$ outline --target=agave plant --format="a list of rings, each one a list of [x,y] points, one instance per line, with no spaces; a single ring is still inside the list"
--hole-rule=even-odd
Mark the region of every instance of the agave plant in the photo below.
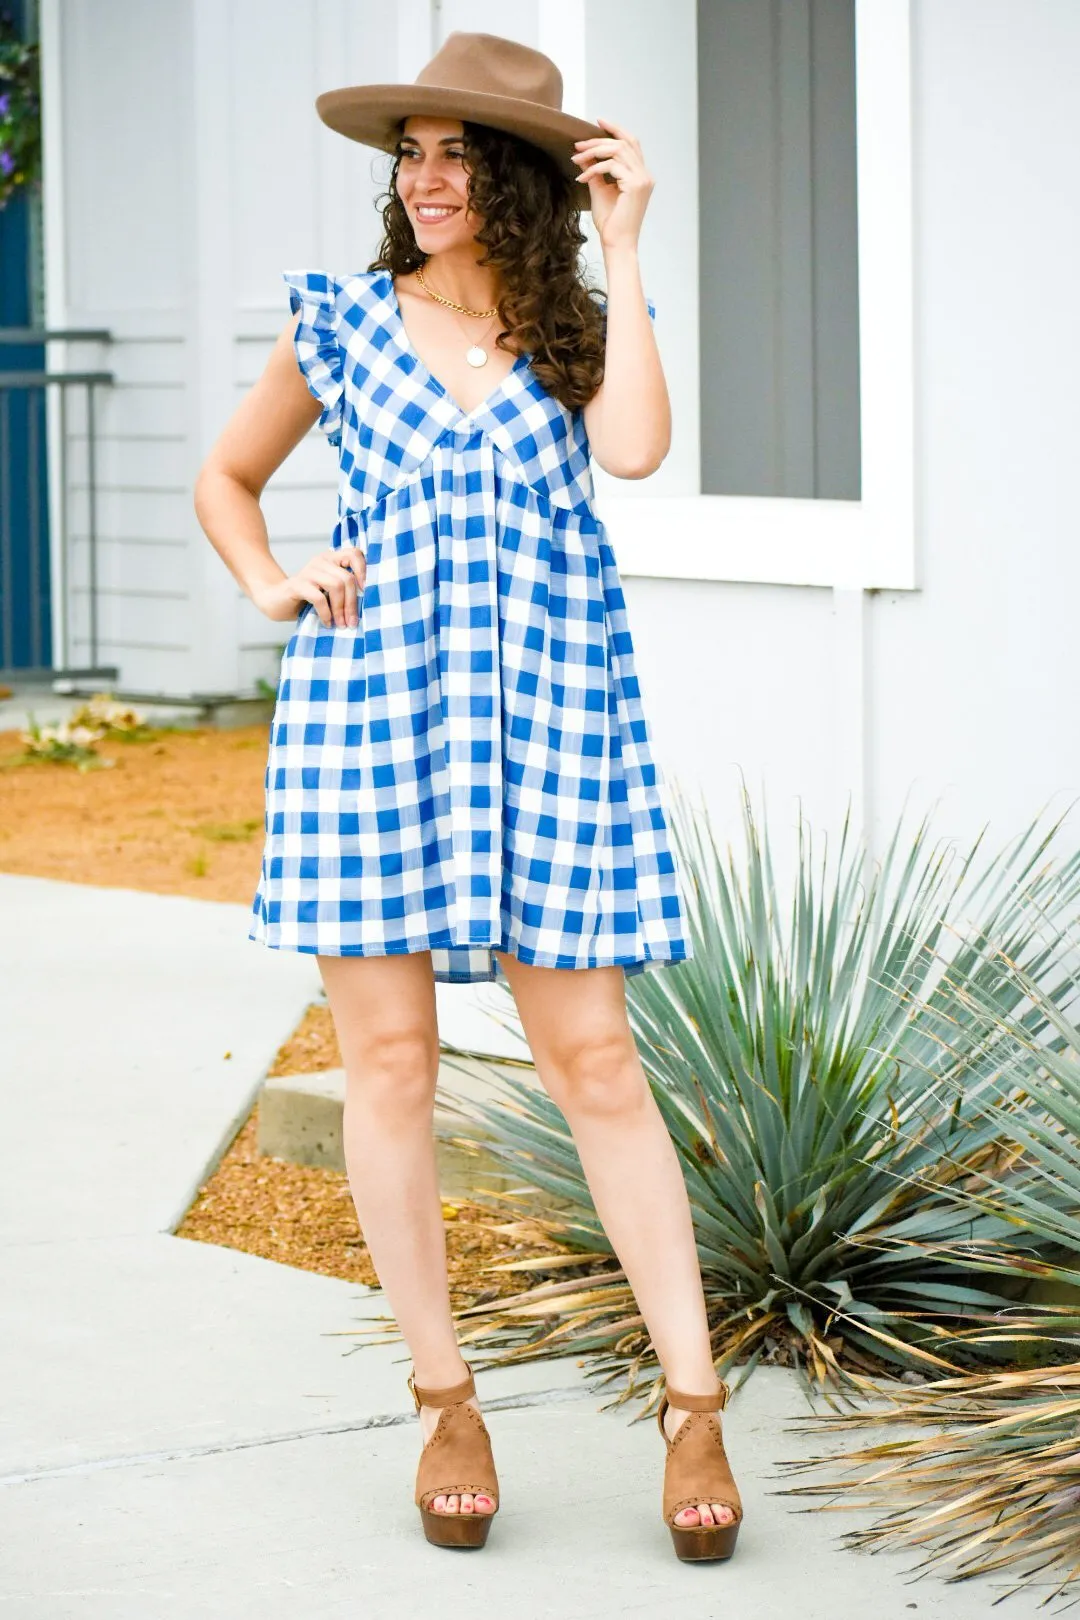
[[[912,1546],[926,1549],[925,1567],[954,1568],[953,1580],[1019,1566],[1025,1579],[1039,1569],[1065,1567],[1055,1598],[1080,1579],[1080,1146],[1080,1032],[1019,965],[1002,955],[1001,964],[1054,1031],[1054,1042],[1036,1046],[1025,1028],[976,987],[954,986],[981,1032],[986,1064],[1013,1073],[1021,1105],[1003,1108],[987,1087],[976,1089],[974,1104],[1023,1151],[1026,1175],[989,1175],[977,1184],[952,1188],[957,1204],[980,1216],[990,1213],[1011,1226],[1014,1238],[983,1260],[1033,1282],[1040,1297],[1016,1306],[1005,1333],[1023,1336],[1036,1361],[1051,1362],[1062,1344],[1072,1347],[1068,1364],[944,1377],[915,1390],[894,1385],[887,1407],[814,1414],[806,1420],[842,1434],[856,1428],[929,1430],[872,1444],[843,1455],[843,1479],[791,1489],[785,1495],[829,1497],[819,1508],[869,1506],[884,1510],[869,1527],[846,1533],[850,1543],[861,1547]],[[1031,1261],[1032,1238],[1058,1249],[1058,1264]],[[834,1468],[837,1458],[818,1456],[784,1463],[790,1469]],[[989,1325],[968,1338],[995,1341],[1002,1328]],[[968,1257],[963,1240],[954,1251],[960,1264]],[[955,1043],[955,1032],[942,1029],[941,1040]]]
[[[816,877],[811,836],[799,815],[796,876],[785,928],[769,848],[743,789],[744,862],[722,856],[706,816],[682,807],[675,818],[694,954],[687,964],[634,977],[627,984],[632,1019],[647,1076],[681,1159],[693,1213],[718,1367],[724,1377],[739,1363],[741,1381],[765,1354],[785,1356],[821,1379],[861,1382],[860,1371],[945,1374],[1010,1359],[1017,1337],[1003,1322],[1021,1285],[1015,1264],[1001,1264],[1017,1228],[999,1204],[955,1195],[1030,1177],[1013,1123],[1023,1078],[987,1060],[984,1007],[1010,1018],[1032,1048],[1061,1046],[1056,1020],[1075,998],[1076,980],[1058,968],[1063,934],[1078,914],[1080,854],[1062,860],[1050,852],[1063,818],[1040,832],[1041,819],[979,869],[982,834],[961,858],[930,844],[926,818],[901,859],[902,819],[880,864],[872,869],[845,822],[833,877],[826,856]],[[636,1304],[594,1211],[566,1121],[542,1090],[494,1070],[490,1100],[460,1104],[459,1146],[480,1143],[520,1184],[490,1202],[509,1235],[525,1220],[562,1250],[561,1269],[548,1257],[504,1264],[524,1274],[520,1293],[458,1313],[462,1338],[494,1364],[553,1355],[586,1356],[602,1379],[626,1378],[620,1398],[659,1393],[659,1368]],[[1061,1240],[1050,1224],[1027,1237],[1027,1264],[1049,1265]],[[1045,1186],[1046,1208],[1065,1210],[1067,1189]],[[1005,960],[1022,966],[1040,994],[1032,999]]]
[[[813,1505],[818,1512],[867,1507],[883,1510],[871,1525],[842,1533],[848,1546],[867,1550],[925,1548],[922,1566],[961,1580],[1017,1565],[1026,1579],[1038,1569],[1066,1566],[1055,1597],[1080,1577],[1080,1362],[1060,1368],[956,1375],[912,1390],[899,1383],[886,1412],[868,1407],[844,1412],[814,1413],[802,1420],[838,1433],[856,1427],[919,1429],[929,1432],[888,1439],[843,1454],[843,1477],[819,1484],[790,1487],[779,1494],[829,1498]],[[836,1456],[784,1460],[791,1471],[836,1466]]]

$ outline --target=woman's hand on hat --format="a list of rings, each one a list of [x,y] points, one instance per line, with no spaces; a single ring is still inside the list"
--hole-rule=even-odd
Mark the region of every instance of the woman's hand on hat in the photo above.
[[[294,574],[261,588],[253,597],[256,606],[269,618],[280,621],[295,618],[303,605],[310,602],[322,624],[354,629],[359,623],[358,598],[366,577],[366,559],[364,553],[355,547],[344,546],[320,552]]]
[[[608,135],[576,141],[572,161],[582,167],[576,183],[589,185],[592,215],[603,247],[636,246],[644,213],[655,182],[646,169],[639,141],[626,130],[606,119],[598,118],[594,121],[607,131]]]

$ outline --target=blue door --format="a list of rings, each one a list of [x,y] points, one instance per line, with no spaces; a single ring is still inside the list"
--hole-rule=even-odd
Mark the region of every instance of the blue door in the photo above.
[[[0,671],[44,670],[52,664],[51,600],[45,388],[4,386],[4,373],[44,373],[44,345],[0,343]],[[35,307],[31,209],[39,204],[20,190],[0,212],[0,329],[41,327],[41,314]],[[25,34],[29,7],[21,0],[6,0],[3,9]]]

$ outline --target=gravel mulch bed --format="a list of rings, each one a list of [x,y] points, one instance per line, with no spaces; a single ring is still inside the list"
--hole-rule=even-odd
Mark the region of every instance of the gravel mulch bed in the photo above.
[[[309,1006],[297,1028],[280,1049],[269,1071],[270,1076],[312,1073],[342,1067],[342,1059],[329,1007],[324,1003],[314,1003]]]
[[[358,1226],[345,1175],[333,1171],[291,1164],[284,1160],[260,1156],[256,1150],[257,1109],[243,1125],[214,1174],[204,1184],[177,1230],[178,1236],[228,1247],[304,1269],[371,1286],[379,1285]]]
[[[284,1160],[259,1156],[256,1149],[257,1109],[249,1116],[215,1172],[202,1187],[176,1232],[181,1237],[220,1245],[343,1280],[378,1287],[378,1279],[359,1228],[346,1177],[337,1171],[295,1165]],[[526,1228],[508,1242],[479,1207],[466,1201],[443,1202],[451,1301],[455,1308],[509,1296],[523,1287],[519,1273],[485,1273],[487,1262],[560,1253],[540,1238],[530,1243]]]

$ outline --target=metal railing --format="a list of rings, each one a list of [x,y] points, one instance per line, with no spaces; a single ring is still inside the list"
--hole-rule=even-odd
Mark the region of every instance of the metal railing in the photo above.
[[[99,664],[97,490],[95,389],[114,384],[113,372],[97,370],[52,371],[0,370],[0,474],[7,489],[0,489],[0,674],[21,679],[116,679],[118,671]],[[51,504],[41,481],[41,423],[47,413],[27,406],[25,413],[26,457],[26,530],[23,536],[26,579],[32,610],[30,622],[30,665],[15,666],[16,564],[20,535],[16,534],[9,477],[17,475],[12,463],[12,395],[39,392],[46,404],[50,387],[59,392],[55,447],[59,462],[55,472],[56,502]],[[87,619],[88,667],[70,667],[72,602],[68,448],[69,395],[73,389],[85,389],[86,436],[87,558]],[[42,558],[44,554],[42,512],[53,513],[60,533],[51,553],[58,565],[51,577],[51,608],[59,623],[58,652],[44,646]],[[0,346],[33,347],[56,341],[110,343],[109,330],[5,328],[0,329]]]

